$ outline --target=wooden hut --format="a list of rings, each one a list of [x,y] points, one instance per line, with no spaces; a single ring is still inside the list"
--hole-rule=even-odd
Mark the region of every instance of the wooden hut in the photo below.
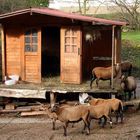
[[[47,78],[47,75],[60,75],[60,81],[63,83],[67,83],[80,84],[83,80],[91,75],[91,71],[93,67],[100,66],[107,66],[121,61],[121,57],[120,53],[121,49],[121,26],[126,25],[126,22],[115,21],[91,17],[84,16],[76,14],[62,12],[62,11],[46,8],[30,8],[0,15],[1,32],[2,42],[2,74],[3,80],[6,75],[11,75],[15,74],[19,75],[21,80],[31,82],[40,83],[43,76]]]

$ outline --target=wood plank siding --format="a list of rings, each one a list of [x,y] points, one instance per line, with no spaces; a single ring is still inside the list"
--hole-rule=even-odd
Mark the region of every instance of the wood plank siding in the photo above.
[[[65,27],[61,29],[61,82],[65,83],[69,83],[80,84],[81,82],[82,77],[81,72],[81,60],[82,42],[82,36],[81,32],[80,27]]]
[[[20,39],[21,35],[21,29],[19,28],[8,28],[7,26],[6,31],[6,48],[5,52],[6,50],[5,56],[6,54],[5,58],[6,56],[6,75],[12,75],[14,74],[21,75],[21,52],[22,48]]]
[[[99,31],[101,35],[100,38],[93,40],[93,42],[86,41],[84,38],[83,43],[83,55],[82,53],[83,59],[83,65],[82,63],[83,69],[83,75],[85,75],[87,77],[91,77],[91,72],[94,67],[101,66],[107,66],[111,65],[111,54],[112,56],[111,52],[112,48],[111,50],[111,43],[112,43],[111,39],[112,33],[111,29],[109,30],[101,30],[101,28],[97,31]],[[104,58],[102,59],[94,59],[96,58]],[[86,34],[85,32],[84,35]]]
[[[23,60],[24,74],[23,73],[24,77],[24,80],[29,82],[40,83],[41,81],[41,32],[40,28],[28,28],[30,29],[25,29],[24,37],[24,41],[23,41],[24,43],[23,48],[24,48],[23,52],[25,53],[23,53],[24,57]],[[29,32],[28,36],[25,35],[26,32]],[[26,48],[26,46],[28,46],[31,48]],[[27,38],[27,43],[26,40],[26,36]],[[33,35],[36,34],[36,36]],[[32,31],[34,32],[31,32]],[[31,40],[28,40],[29,39]]]

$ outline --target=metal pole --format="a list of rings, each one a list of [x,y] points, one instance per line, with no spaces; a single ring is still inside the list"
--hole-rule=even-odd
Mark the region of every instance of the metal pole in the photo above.
[[[113,78],[114,76],[114,46],[115,40],[114,35],[115,31],[114,33],[115,26],[113,24],[112,29],[112,69],[111,82],[111,87],[113,90],[114,86]]]

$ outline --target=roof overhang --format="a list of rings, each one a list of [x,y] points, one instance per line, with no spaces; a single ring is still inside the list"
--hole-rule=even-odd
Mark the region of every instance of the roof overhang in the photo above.
[[[79,21],[92,23],[92,25],[102,24],[103,25],[114,25],[123,26],[128,24],[125,22],[110,20],[98,18],[91,17],[89,16],[85,16],[77,14],[71,13],[67,13],[59,10],[47,8],[32,8],[28,9],[20,10],[13,12],[0,15],[0,22],[4,19],[8,19],[8,18],[24,14],[31,14],[29,15],[38,14],[47,15],[55,17],[65,18],[73,20],[77,20]]]

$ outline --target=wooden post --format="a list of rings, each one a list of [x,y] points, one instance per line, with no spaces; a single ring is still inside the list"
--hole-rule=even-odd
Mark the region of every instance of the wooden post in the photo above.
[[[50,101],[51,109],[53,107],[56,101],[56,93],[50,92]]]
[[[112,29],[112,69],[111,82],[111,87],[113,90],[114,86],[113,78],[114,76],[114,46],[115,40],[114,35],[115,31],[113,30],[115,30],[115,26],[113,24]]]
[[[4,80],[5,74],[5,45],[3,44],[5,44],[4,40],[5,42],[4,37],[4,29],[2,25],[0,25],[1,39],[1,44],[2,50],[1,48],[2,54],[2,80]]]

